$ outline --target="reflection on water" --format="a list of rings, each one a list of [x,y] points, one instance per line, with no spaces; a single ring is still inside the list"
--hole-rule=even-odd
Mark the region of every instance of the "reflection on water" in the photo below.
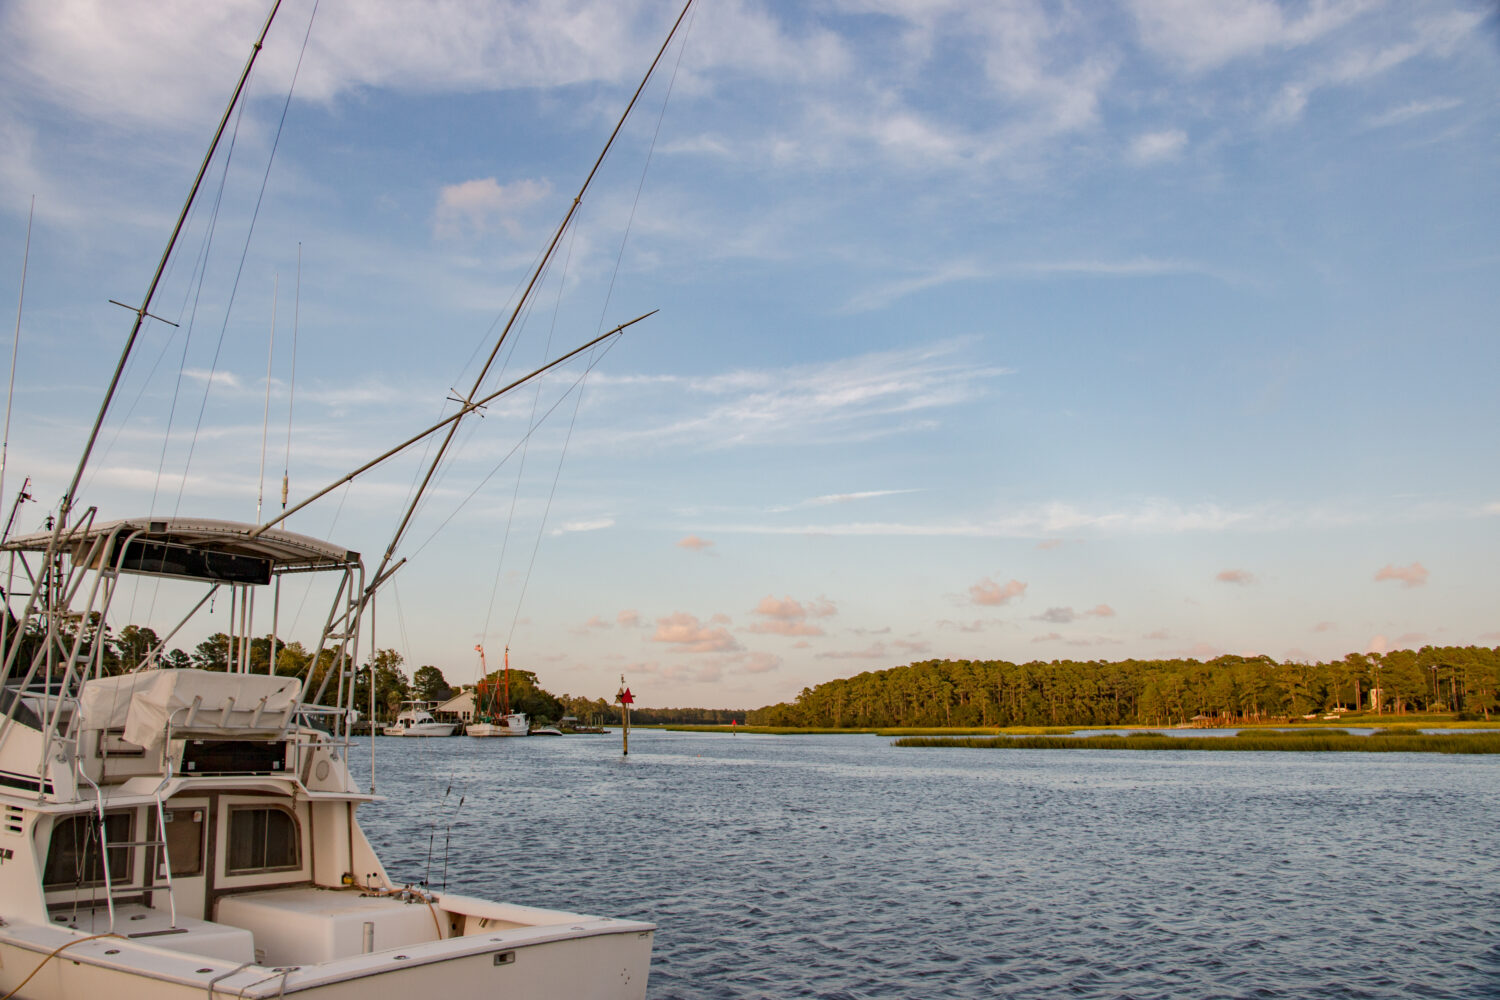
[[[649,994],[654,998],[1210,997],[1500,997],[1500,867],[1495,858],[1500,800],[1500,756],[897,749],[875,736],[734,737],[636,730],[623,760],[617,735],[513,740],[378,740],[381,802],[359,814],[394,879],[443,881],[458,891],[659,923]],[[356,775],[368,776],[364,741],[354,762]]]

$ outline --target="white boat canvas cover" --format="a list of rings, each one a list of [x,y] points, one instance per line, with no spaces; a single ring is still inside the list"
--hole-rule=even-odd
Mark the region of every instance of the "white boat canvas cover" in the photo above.
[[[296,706],[303,686],[299,677],[228,673],[191,669],[154,669],[118,676],[93,679],[84,684],[79,699],[81,729],[122,730],[125,741],[146,748],[161,742],[170,720],[174,736],[267,736],[282,733]]]

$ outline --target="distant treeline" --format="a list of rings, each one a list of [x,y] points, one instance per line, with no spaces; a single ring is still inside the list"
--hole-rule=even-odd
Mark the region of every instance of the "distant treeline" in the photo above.
[[[1034,725],[1167,725],[1202,720],[1240,723],[1295,718],[1339,708],[1372,708],[1373,697],[1383,711],[1400,714],[1415,710],[1453,712],[1487,719],[1500,709],[1500,647],[1426,647],[1380,654],[1352,654],[1327,663],[1278,662],[1268,657],[1223,656],[1210,660],[1035,661],[1019,664],[996,660],[931,660],[828,682],[803,690],[795,700],[748,712],[751,725],[815,727],[960,727]]]
[[[729,725],[733,719],[743,725],[747,714],[746,710],[695,708],[649,708],[631,707],[631,720],[633,724],[648,725]],[[620,705],[601,698],[592,700],[563,695],[561,700],[570,713],[584,721],[594,718],[602,719],[607,725],[620,722]]]

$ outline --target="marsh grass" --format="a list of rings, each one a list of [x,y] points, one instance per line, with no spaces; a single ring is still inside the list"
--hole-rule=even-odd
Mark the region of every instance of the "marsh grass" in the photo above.
[[[962,747],[996,749],[1070,749],[1204,751],[1393,752],[1416,753],[1482,754],[1500,753],[1500,733],[1463,733],[1447,735],[1424,734],[1413,728],[1381,730],[1368,736],[1355,736],[1342,729],[1282,731],[1260,730],[1230,736],[1188,738],[1167,736],[1157,732],[1137,732],[1124,737],[1105,733],[1081,737],[1041,736],[1031,737],[945,738],[914,737],[895,740],[896,747]]]

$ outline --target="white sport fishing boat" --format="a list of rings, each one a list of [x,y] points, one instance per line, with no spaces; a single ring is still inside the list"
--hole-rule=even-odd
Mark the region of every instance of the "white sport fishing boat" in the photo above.
[[[483,391],[484,379],[592,180],[585,181],[458,411],[264,524],[172,516],[105,521],[78,500],[80,485],[113,397],[183,226],[276,12],[271,9],[139,309],[80,459],[49,530],[0,543],[9,562],[0,623],[0,998],[38,1000],[297,996],[315,1000],[410,995],[538,1000],[558,996],[639,1000],[645,996],[654,927],[648,923],[528,907],[393,882],[359,826],[357,811],[375,800],[375,743],[370,739],[371,781],[364,791],[349,770],[360,636],[372,636],[375,593],[403,562],[391,559],[424,491],[415,490],[397,533],[371,573],[355,550],[276,527],[288,516],[418,441],[446,430],[428,473],[429,481],[464,416],[640,320],[624,323],[496,392]],[[274,674],[279,638],[274,595],[269,657],[258,655],[253,598],[290,573],[325,582],[333,596],[305,678]],[[138,575],[155,577],[176,594],[160,606],[189,609],[130,672],[114,675],[101,632],[123,579]],[[168,667],[165,646],[223,590],[231,595],[226,670]]]
[[[654,928],[650,924],[514,905],[392,882],[359,826],[357,810],[377,797],[361,789],[349,769],[353,653],[361,633],[363,566],[360,556],[331,543],[253,524],[177,518],[97,522],[91,510],[71,529],[16,538],[3,546],[19,566],[13,580],[39,580],[35,595],[9,594],[30,611],[3,618],[6,675],[0,698],[0,995],[45,1000],[104,995],[114,999],[218,996],[335,998],[416,992],[455,996],[555,997],[562,982],[569,996],[643,998]],[[337,577],[337,593],[317,648],[333,650],[328,669],[308,680],[250,672],[249,632],[232,635],[229,672],[160,667],[164,639],[135,673],[106,676],[103,644],[75,624],[107,615],[123,576],[148,573],[207,591],[179,628],[223,588],[243,610],[254,591],[294,572]],[[81,595],[66,614],[48,601],[56,593]]]
[[[431,713],[432,702],[407,701],[403,703],[394,723],[383,728],[382,733],[387,736],[422,737],[445,737],[453,734],[457,724],[438,722]]]

